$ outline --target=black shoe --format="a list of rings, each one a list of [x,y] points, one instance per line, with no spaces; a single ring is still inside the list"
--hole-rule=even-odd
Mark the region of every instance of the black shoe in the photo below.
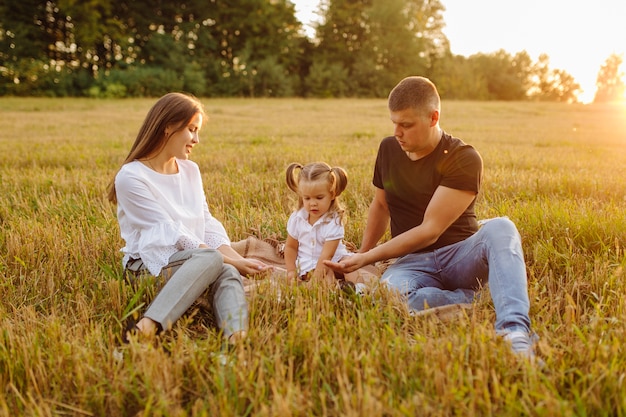
[[[337,280],[340,289],[344,292],[348,294],[356,294],[356,287],[354,283],[350,281],[343,280],[339,280],[338,282]]]
[[[137,325],[137,321],[134,316],[130,316],[127,320],[126,325],[123,331],[122,336],[122,341],[125,345],[129,343],[129,336],[140,336],[143,334],[141,330]],[[160,336],[163,331],[163,329],[160,323],[156,323],[157,328],[155,336]]]
[[[129,342],[129,336],[136,336],[140,334],[141,334],[141,330],[137,327],[137,323],[135,318],[133,317],[135,316],[130,316],[127,320],[126,325],[122,333],[122,337],[121,339],[124,344],[128,344]]]

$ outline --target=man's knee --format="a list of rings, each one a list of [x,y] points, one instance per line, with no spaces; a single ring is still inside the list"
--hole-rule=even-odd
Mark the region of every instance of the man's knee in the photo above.
[[[507,217],[498,217],[486,221],[481,228],[491,232],[496,231],[499,233],[510,234],[516,234],[518,233],[516,225]]]
[[[432,281],[428,276],[416,276],[416,274],[405,271],[401,269],[396,270],[390,267],[381,277],[381,282],[385,283],[388,287],[397,291],[403,295],[407,295],[419,289],[430,287],[437,287],[438,285]]]
[[[508,246],[509,242],[514,242],[518,243],[522,240],[516,226],[508,217],[498,217],[500,218],[495,218],[488,221],[482,226],[481,230],[486,241],[491,241],[496,247],[503,246]]]

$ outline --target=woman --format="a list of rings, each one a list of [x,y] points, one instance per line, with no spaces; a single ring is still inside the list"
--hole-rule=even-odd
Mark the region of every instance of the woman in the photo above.
[[[216,321],[226,339],[232,343],[246,336],[248,321],[247,304],[240,274],[251,275],[262,273],[270,267],[259,261],[244,258],[232,249],[224,227],[209,212],[198,165],[188,159],[195,145],[199,143],[199,133],[205,118],[203,107],[196,99],[182,93],[169,93],[159,99],[149,111],[129,153],[108,190],[108,199],[117,205],[117,215],[122,237],[125,241],[123,266],[139,278],[144,271],[161,279],[164,284],[142,318],[129,331],[150,337],[170,328],[195,301],[205,293],[212,305]]]

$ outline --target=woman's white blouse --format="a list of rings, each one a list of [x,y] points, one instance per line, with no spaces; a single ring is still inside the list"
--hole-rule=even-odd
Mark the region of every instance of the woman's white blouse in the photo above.
[[[320,218],[314,225],[310,225],[308,221],[308,213],[303,207],[290,215],[287,224],[287,231],[289,235],[298,241],[298,251],[296,265],[299,276],[314,270],[321,254],[323,246],[326,241],[343,239],[345,232],[340,219],[337,213],[327,213]],[[346,248],[342,241],[340,241],[332,260],[336,262],[350,253]]]
[[[117,213],[121,235],[127,245],[120,250],[125,254],[122,260],[124,267],[130,258],[141,259],[152,275],[159,275],[163,267],[169,263],[170,256],[181,250],[194,249],[203,243],[214,249],[230,242],[224,227],[209,211],[198,166],[193,161],[177,159],[179,173],[170,175],[161,174],[147,167],[139,161],[133,161],[122,166],[115,179],[115,184],[117,199]]]

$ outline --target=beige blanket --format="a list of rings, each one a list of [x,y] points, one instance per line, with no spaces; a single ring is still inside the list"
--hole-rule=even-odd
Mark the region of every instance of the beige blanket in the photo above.
[[[256,259],[273,266],[284,268],[285,264],[283,252],[284,250],[284,244],[277,239],[270,238],[262,240],[254,236],[251,236],[241,241],[231,243],[231,247],[243,257]]]
[[[274,273],[269,278],[273,280],[280,280],[284,278],[286,273],[284,257],[284,244],[281,240],[274,238],[260,239],[254,236],[251,236],[241,241],[231,243],[231,247],[241,255],[246,258],[253,258],[275,267]],[[353,282],[360,282],[367,283],[378,279],[384,270],[385,265],[381,264],[376,266],[370,265],[362,268],[352,273],[346,275],[346,279]],[[248,295],[256,285],[255,281],[244,277],[244,286]],[[348,243],[345,245],[351,250],[356,250],[354,246]]]

